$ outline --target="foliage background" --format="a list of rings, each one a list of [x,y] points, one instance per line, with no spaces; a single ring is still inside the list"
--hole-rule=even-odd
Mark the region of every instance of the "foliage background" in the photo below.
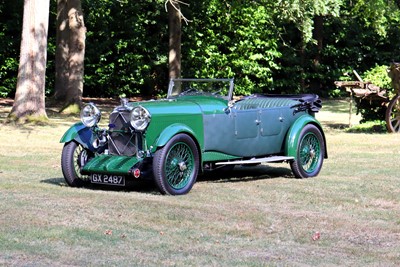
[[[183,26],[182,53],[182,76],[187,77],[232,77],[236,78],[237,94],[248,94],[256,92],[285,93],[316,92],[323,96],[335,96],[344,93],[334,87],[333,81],[343,78],[344,73],[350,73],[353,68],[361,74],[378,66],[387,66],[393,61],[400,60],[399,46],[400,40],[399,8],[391,1],[382,0],[372,1],[368,0],[282,1],[261,0],[257,1],[239,1],[211,0],[207,1],[191,1],[189,6],[182,5],[183,13],[191,22]],[[133,1],[83,0],[87,38],[85,69],[84,96],[111,97],[121,95],[165,95],[168,79],[168,35],[167,16],[163,0]],[[23,6],[22,1],[2,1],[0,7],[0,97],[14,97],[16,84]],[[50,22],[46,95],[52,96],[54,84],[54,58],[56,3],[52,0]],[[322,51],[318,47],[312,22],[316,16],[323,16]]]

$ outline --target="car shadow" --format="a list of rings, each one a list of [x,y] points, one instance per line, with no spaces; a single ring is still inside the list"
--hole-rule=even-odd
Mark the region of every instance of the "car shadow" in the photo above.
[[[218,171],[220,170],[206,172],[198,177],[197,181],[200,182],[226,183],[237,182],[249,182],[257,180],[270,179],[280,178],[284,178],[295,179],[289,167],[275,167],[267,165],[260,165],[262,164],[254,166],[237,166],[233,169],[228,171]]]
[[[264,165],[258,165],[256,166],[237,166],[233,169],[228,171],[217,170],[213,171],[208,171],[198,176],[197,182],[222,183],[249,182],[259,180],[282,178],[295,179],[289,167],[276,167]],[[126,186],[114,186],[94,184],[89,183],[82,187],[89,190],[111,191],[120,192],[137,192],[158,195],[160,194],[156,185],[152,180],[135,180],[133,181],[127,181]],[[69,187],[68,185],[62,177],[55,177],[41,180],[41,183],[49,184],[54,186],[65,187]]]
[[[135,181],[127,181],[126,186],[114,186],[94,184],[89,183],[85,184],[82,188],[90,190],[111,191],[120,192],[118,191],[125,192],[138,192],[152,194],[160,194],[153,181],[149,180],[139,180]],[[70,187],[65,181],[65,179],[61,177],[62,178],[50,178],[42,180],[41,183],[44,183],[56,186],[65,187]]]

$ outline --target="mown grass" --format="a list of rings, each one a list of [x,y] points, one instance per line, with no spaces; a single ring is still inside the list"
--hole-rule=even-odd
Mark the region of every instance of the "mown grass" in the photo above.
[[[75,119],[51,114],[49,126],[18,126],[0,124],[0,265],[9,266],[338,266],[400,266],[400,260],[400,136],[388,134],[348,133],[343,130],[348,123],[347,102],[328,101],[318,116],[326,130],[329,156],[319,177],[308,179],[294,179],[287,164],[262,165],[252,168],[240,167],[229,173],[212,173],[202,176],[188,195],[176,197],[161,196],[151,183],[138,184],[123,190],[94,187],[79,189],[66,187],[60,168],[61,145],[58,140]],[[7,107],[0,107],[2,116],[7,112]]]

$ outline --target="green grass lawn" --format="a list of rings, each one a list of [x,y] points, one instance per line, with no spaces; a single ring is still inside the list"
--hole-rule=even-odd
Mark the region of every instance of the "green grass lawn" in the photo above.
[[[76,189],[67,186],[62,177],[60,162],[62,146],[58,141],[75,119],[51,114],[49,125],[18,127],[0,123],[0,266],[400,266],[400,134],[362,134],[348,133],[343,130],[348,124],[348,101],[327,101],[317,118],[323,123],[326,133],[329,156],[318,178],[294,179],[288,164],[273,164],[254,167],[238,167],[228,173],[201,176],[188,195],[173,197],[160,195],[152,183],[138,184],[124,190],[101,188]],[[0,107],[0,120],[5,117],[9,107]],[[358,116],[353,115],[355,124]]]

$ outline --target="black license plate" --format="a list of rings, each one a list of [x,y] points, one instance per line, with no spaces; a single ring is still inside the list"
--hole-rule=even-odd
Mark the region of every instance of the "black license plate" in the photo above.
[[[125,186],[125,176],[116,175],[104,174],[92,174],[91,177],[91,183],[100,184],[116,185],[121,186]]]

